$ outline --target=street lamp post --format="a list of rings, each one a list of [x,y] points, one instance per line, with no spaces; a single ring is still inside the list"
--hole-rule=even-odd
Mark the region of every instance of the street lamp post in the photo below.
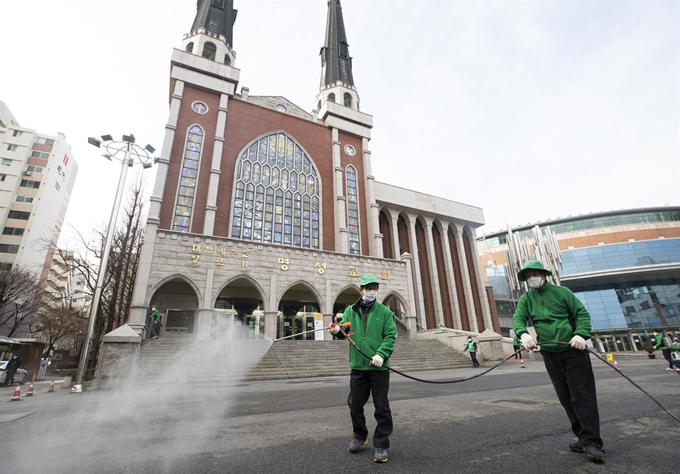
[[[87,366],[89,351],[94,332],[97,313],[99,306],[105,278],[111,244],[118,216],[118,212],[123,195],[125,182],[128,169],[138,163],[145,169],[151,168],[159,160],[151,155],[156,151],[151,145],[147,145],[143,148],[135,144],[135,135],[123,135],[122,141],[114,141],[111,135],[102,135],[101,140],[89,137],[87,142],[98,148],[103,148],[107,151],[102,155],[110,161],[121,160],[121,169],[119,181],[108,227],[97,280],[90,311],[88,324],[82,346],[81,353],[75,385],[71,388],[71,393],[79,393],[83,391],[83,381]]]

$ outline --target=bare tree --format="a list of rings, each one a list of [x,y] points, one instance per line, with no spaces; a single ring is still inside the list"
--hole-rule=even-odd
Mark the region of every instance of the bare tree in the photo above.
[[[35,335],[48,342],[45,352],[45,357],[48,357],[52,350],[59,348],[59,343],[64,340],[69,342],[78,334],[84,332],[87,321],[87,316],[83,310],[75,309],[65,303],[65,299],[62,298],[58,301],[54,301],[38,314],[35,322],[32,327]]]
[[[36,275],[27,269],[20,268],[0,269],[0,332],[6,336],[11,337],[18,331],[20,327],[28,325],[32,321],[36,305],[36,298],[38,291],[38,279]]]

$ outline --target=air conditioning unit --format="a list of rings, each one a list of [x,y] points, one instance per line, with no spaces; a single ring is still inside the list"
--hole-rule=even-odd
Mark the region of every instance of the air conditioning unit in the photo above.
[[[31,176],[32,174],[33,173],[29,171],[25,171],[24,170],[23,175],[27,176]]]

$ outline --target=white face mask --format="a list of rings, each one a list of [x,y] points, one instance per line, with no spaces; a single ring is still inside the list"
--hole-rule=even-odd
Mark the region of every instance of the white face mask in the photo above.
[[[366,302],[371,302],[376,300],[378,294],[378,290],[365,290],[362,299]]]
[[[540,287],[543,282],[543,277],[537,277],[539,276],[535,277],[531,277],[526,279],[528,286],[535,289]]]

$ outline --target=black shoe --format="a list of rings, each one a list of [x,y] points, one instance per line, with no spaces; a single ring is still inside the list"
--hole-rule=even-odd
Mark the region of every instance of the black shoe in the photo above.
[[[585,453],[584,448],[580,441],[575,441],[577,442],[571,443],[569,444],[569,448],[572,452],[579,453]]]
[[[355,438],[350,442],[349,447],[349,451],[352,453],[356,453],[362,450],[364,446],[366,446],[368,442],[367,439],[364,440],[360,440]]]
[[[379,463],[386,463],[388,460],[388,450],[385,448],[377,448],[375,449],[374,458],[374,462]]]
[[[590,460],[596,463],[604,463],[605,459],[604,452],[592,445],[587,445],[589,446],[584,446],[585,453]]]

